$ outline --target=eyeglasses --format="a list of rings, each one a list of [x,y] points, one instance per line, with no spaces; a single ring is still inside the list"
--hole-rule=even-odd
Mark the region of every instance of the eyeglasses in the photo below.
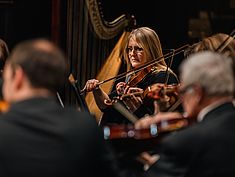
[[[194,84],[189,84],[191,85],[185,86],[185,87],[180,89],[179,92],[180,95],[182,96],[186,94],[187,93],[192,93],[194,90],[193,86],[194,88]]]
[[[143,52],[143,48],[136,46],[132,47],[128,47],[126,50],[128,54],[132,52],[133,51],[137,53],[139,53]]]

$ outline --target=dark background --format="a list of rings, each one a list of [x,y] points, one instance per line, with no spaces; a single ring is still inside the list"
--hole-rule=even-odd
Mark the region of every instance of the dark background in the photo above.
[[[175,48],[189,42],[193,42],[204,35],[208,36],[209,35],[218,32],[230,33],[235,27],[235,0],[176,0],[178,1],[170,0],[101,0],[101,4],[104,18],[109,21],[122,14],[130,14],[135,16],[137,22],[137,26],[148,26],[156,30],[157,34],[158,33],[164,48]],[[204,21],[208,21],[210,25],[209,27],[203,26],[203,18],[206,17],[200,17],[200,12],[204,12],[209,17]],[[190,25],[190,20],[195,20],[199,24]],[[190,37],[189,32],[195,30],[194,35]],[[202,34],[195,34],[197,32]]]
[[[51,34],[51,12],[52,6],[51,8],[52,2],[49,0],[41,0],[43,1],[35,0],[6,0],[0,1],[0,38],[4,39],[7,43],[10,49],[12,49],[14,45],[22,40],[38,37],[43,37],[50,38]]]
[[[134,15],[138,26],[148,26],[156,30],[162,42],[163,48],[175,48],[187,43],[196,41],[202,37],[218,32],[230,33],[235,27],[235,0],[165,0],[100,0],[100,7],[103,17],[107,21],[111,21],[123,14],[127,14]],[[37,37],[46,37],[50,38],[52,35],[52,18],[53,2],[59,1],[61,5],[60,10],[60,16],[66,21],[67,10],[66,7],[66,0],[0,0],[0,37],[6,40],[10,48],[20,41],[25,39]],[[211,26],[207,27],[200,23],[200,12],[205,12],[208,16],[207,20]],[[66,33],[66,22],[60,25],[61,34],[60,38],[66,38]],[[198,24],[191,25],[189,24],[192,19],[196,19]],[[190,37],[189,32],[195,31]]]
[[[148,26],[155,30],[159,36],[165,54],[169,49],[175,49],[187,44],[192,44],[199,41],[203,38],[218,32],[230,34],[235,27],[235,0],[161,0],[162,1],[156,0],[101,0],[101,8],[103,12],[103,16],[107,21],[111,21],[122,14],[134,15],[137,23],[137,27],[142,26]],[[178,74],[178,67],[184,57],[184,56],[180,54],[174,58],[172,66],[173,70]]]

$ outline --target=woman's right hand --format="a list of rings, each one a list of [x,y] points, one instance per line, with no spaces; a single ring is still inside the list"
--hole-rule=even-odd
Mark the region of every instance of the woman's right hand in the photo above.
[[[87,92],[91,92],[92,91],[95,101],[96,104],[100,110],[107,108],[107,104],[105,102],[106,99],[109,103],[110,101],[110,99],[108,95],[103,91],[101,87],[98,86],[102,84],[101,83],[99,80],[95,79],[91,79],[87,81],[84,88],[82,89]]]
[[[93,91],[94,90],[98,88],[99,88],[99,80],[93,79],[91,79],[87,81],[84,88],[82,89],[85,90],[87,92]]]

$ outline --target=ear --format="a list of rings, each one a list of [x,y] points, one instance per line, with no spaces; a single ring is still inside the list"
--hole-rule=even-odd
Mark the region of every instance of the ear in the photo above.
[[[195,92],[196,96],[197,94],[197,101],[199,105],[203,100],[204,94],[204,90],[201,86],[197,85],[196,84],[194,88]]]
[[[14,78],[15,76],[14,80],[15,84],[15,88],[18,90],[19,89],[24,85],[25,79],[25,75],[21,67],[17,67],[15,71],[15,73]]]

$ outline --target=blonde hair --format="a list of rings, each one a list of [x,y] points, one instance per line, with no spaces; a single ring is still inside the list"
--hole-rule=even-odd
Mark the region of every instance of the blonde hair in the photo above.
[[[126,44],[124,48],[125,49],[124,54],[124,58],[127,64],[127,71],[131,70],[131,66],[128,55],[127,50],[130,38],[131,39],[135,39],[139,46],[143,49],[145,53],[147,58],[147,62],[154,60],[158,58],[159,58],[159,61],[155,66],[160,69],[166,69],[167,66],[164,59],[161,45],[160,40],[156,32],[148,27],[139,27],[141,28],[134,29],[130,34],[128,37]]]
[[[231,42],[220,52],[223,54],[232,58],[235,58],[235,39],[234,39],[230,36],[227,34],[222,33],[218,33],[206,38],[205,38],[201,41],[197,43],[192,45],[190,51],[189,49],[189,54],[194,53],[201,51],[209,50],[210,51],[216,51],[225,40],[230,39],[231,39]]]
[[[233,75],[235,78],[235,39],[227,34],[221,33],[217,33],[209,37],[205,38],[201,41],[191,46],[189,50],[187,51],[186,55],[188,56],[194,53],[196,53],[202,51],[213,51],[217,52],[218,48],[227,40],[231,40],[230,41],[225,47],[222,51],[218,52],[225,56],[229,57],[232,59]],[[235,96],[235,89],[234,91],[234,98]]]

